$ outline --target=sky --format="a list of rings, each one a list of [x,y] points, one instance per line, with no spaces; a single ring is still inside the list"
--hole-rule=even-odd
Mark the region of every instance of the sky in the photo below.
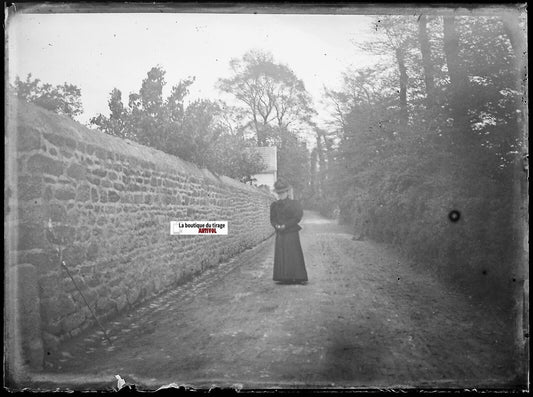
[[[327,110],[321,102],[323,87],[340,88],[341,74],[349,67],[362,67],[370,65],[375,61],[357,49],[353,42],[372,37],[371,17],[366,15],[268,14],[159,13],[112,13],[30,14],[20,13],[10,17],[7,30],[8,78],[12,83],[17,75],[23,80],[28,73],[44,82],[55,85],[67,82],[81,88],[84,113],[77,120],[85,124],[92,117],[100,113],[108,115],[107,101],[112,88],[121,89],[125,104],[130,93],[139,91],[142,81],[153,66],[160,65],[166,72],[166,95],[170,90],[171,86],[190,76],[197,78],[190,90],[190,100],[201,98],[231,100],[228,96],[217,90],[215,86],[217,79],[231,76],[229,59],[242,57],[248,50],[257,49],[272,52],[275,61],[289,66],[304,83],[320,115],[316,121],[321,125],[327,118]]]

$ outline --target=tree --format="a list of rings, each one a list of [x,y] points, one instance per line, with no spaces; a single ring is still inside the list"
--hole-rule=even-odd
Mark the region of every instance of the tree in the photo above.
[[[210,151],[210,169],[215,170],[217,174],[222,174],[239,180],[246,183],[252,181],[252,176],[259,173],[265,169],[262,158],[257,152],[253,150],[255,146],[254,142],[245,139],[238,134],[233,134],[226,130],[215,142]]]
[[[244,133],[250,131],[254,137],[258,146],[276,145],[278,149],[278,176],[284,177],[293,185],[296,195],[301,195],[307,186],[309,178],[309,154],[306,147],[297,136],[302,129],[310,130],[313,125],[311,118],[316,113],[311,104],[311,97],[307,92],[303,83],[287,65],[276,63],[271,54],[259,51],[248,51],[241,59],[231,59],[230,66],[233,72],[232,77],[218,80],[218,88],[222,91],[233,95],[242,105],[240,114],[243,124],[240,130]]]
[[[382,66],[375,66],[377,67],[345,71],[342,75],[343,88],[339,91],[329,90],[325,89],[325,98],[329,101],[334,104],[333,118],[338,131],[339,139],[344,139],[343,131],[346,129],[346,116],[355,108],[359,108],[369,117],[373,117],[377,114],[372,105],[375,102],[385,101],[392,106],[396,100],[395,99],[396,91],[391,86],[391,82],[387,74],[387,68]]]
[[[90,119],[90,123],[99,127],[99,129],[108,134],[120,137],[122,138],[133,139],[132,131],[128,129],[127,122],[127,112],[122,102],[122,92],[115,88],[111,92],[108,102],[108,106],[110,110],[110,116],[106,117],[100,114]]]
[[[73,119],[77,116],[83,113],[83,109],[81,101],[81,90],[77,86],[65,82],[63,85],[53,86],[47,83],[42,84],[40,79],[32,79],[32,75],[28,74],[24,82],[17,76],[12,88],[17,96],[27,101],[59,114],[68,116]]]
[[[179,145],[179,149],[177,155],[183,158],[194,162],[202,167],[206,167],[210,164],[211,159],[214,154],[216,143],[220,137],[224,132],[224,128],[220,120],[221,109],[218,103],[207,100],[197,100],[188,105],[185,111],[181,137],[183,144]]]
[[[235,96],[238,101],[243,104],[248,120],[259,146],[266,146],[276,131],[286,130],[298,123],[307,123],[314,111],[311,107],[311,99],[305,88],[303,83],[288,66],[275,62],[271,54],[258,51],[249,51],[240,59],[231,59],[230,66],[233,72],[233,77],[218,80],[219,89]]]
[[[253,155],[242,154],[244,148],[253,144],[246,141],[228,128],[227,117],[224,104],[207,100],[196,100],[186,106],[185,102],[194,78],[185,79],[173,86],[168,97],[163,98],[163,89],[166,84],[165,77],[166,73],[162,67],[157,66],[150,69],[142,83],[139,92],[130,94],[127,107],[123,104],[121,91],[115,88],[111,91],[108,103],[110,116],[98,115],[89,121],[106,133],[123,138],[127,138],[176,156],[184,160],[192,162],[217,174],[223,174],[237,178],[245,178],[260,171],[263,165],[260,159]]]
[[[407,126],[409,119],[409,114],[407,100],[407,93],[409,80],[409,76],[407,70],[407,61],[416,35],[414,19],[411,17],[389,15],[385,16],[376,17],[374,23],[375,29],[378,33],[375,39],[370,42],[361,45],[361,48],[375,54],[382,54],[393,53],[396,62],[398,77],[398,95],[399,115],[400,121],[403,127]]]
[[[166,84],[164,76],[166,72],[159,65],[149,70],[146,77],[142,82],[139,92],[130,94],[127,107],[123,105],[121,91],[115,88],[111,91],[108,103],[111,114],[107,117],[101,114],[90,119],[90,123],[96,126],[104,132],[113,135],[134,140],[142,144],[153,147],[171,154],[177,154],[190,153],[183,150],[186,140],[183,134],[183,125],[185,114],[184,100],[188,93],[188,87],[193,83],[194,79],[190,78],[181,81],[173,87],[168,98],[163,99],[163,88]]]
[[[283,140],[278,146],[278,178],[284,178],[293,187],[295,196],[301,198],[307,191],[308,182],[310,178],[310,165],[309,154],[306,143],[297,138],[294,134],[282,134]]]
[[[508,290],[517,271],[514,252],[520,252],[517,213],[512,207],[519,208],[517,174],[513,172],[518,149],[517,139],[520,90],[518,83],[525,69],[517,66],[524,50],[525,35],[516,15],[490,16],[420,17],[417,26],[411,16],[394,16],[389,32],[361,46],[371,53],[381,53],[381,63],[369,68],[349,71],[344,76],[344,86],[338,91],[326,91],[334,106],[329,133],[337,136],[326,165],[325,187],[341,210],[341,219],[351,223],[355,235],[392,243],[413,257],[443,270],[442,274],[451,274],[458,283],[460,279],[472,289],[477,285],[473,275],[484,269],[493,274],[488,292]],[[443,222],[450,208],[459,208],[469,219],[458,227]],[[410,80],[405,103],[402,94],[400,54]],[[402,130],[396,122],[404,104],[409,111],[409,128]],[[387,26],[380,17],[378,31]]]

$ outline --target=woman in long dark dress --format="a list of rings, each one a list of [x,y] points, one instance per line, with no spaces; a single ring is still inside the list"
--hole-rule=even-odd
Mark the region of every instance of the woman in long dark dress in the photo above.
[[[288,195],[290,187],[284,180],[279,180],[275,183],[274,188],[280,199],[272,203],[270,210],[270,218],[272,226],[276,229],[276,234],[274,263],[273,280],[283,283],[304,283],[308,281],[303,254],[298,233],[301,228],[298,224],[303,217],[303,211],[298,201],[289,199]]]

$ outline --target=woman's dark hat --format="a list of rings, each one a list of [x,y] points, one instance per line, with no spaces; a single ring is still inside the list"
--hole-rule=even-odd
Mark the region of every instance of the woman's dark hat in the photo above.
[[[280,193],[285,192],[290,190],[290,186],[286,181],[279,179],[281,180],[277,180],[274,185],[274,189],[276,193]]]

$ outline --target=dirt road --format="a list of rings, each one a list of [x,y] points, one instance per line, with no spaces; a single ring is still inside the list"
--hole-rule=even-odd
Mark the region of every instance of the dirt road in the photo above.
[[[102,342],[101,332],[95,330],[65,343],[58,355],[48,355],[46,371],[37,378],[44,382],[96,387],[117,385],[113,375],[119,374],[129,383],[135,383],[138,387],[154,389],[171,382],[199,387],[241,385],[245,388],[270,387],[391,387],[404,386],[433,387],[465,387],[502,386],[512,381],[516,359],[512,351],[512,323],[499,313],[474,303],[461,293],[451,291],[428,275],[413,269],[386,246],[367,241],[357,241],[342,227],[311,212],[306,212],[302,226],[301,238],[310,282],[306,285],[277,285],[272,280],[273,243],[272,239],[188,283],[135,311],[106,324],[114,344]]]

